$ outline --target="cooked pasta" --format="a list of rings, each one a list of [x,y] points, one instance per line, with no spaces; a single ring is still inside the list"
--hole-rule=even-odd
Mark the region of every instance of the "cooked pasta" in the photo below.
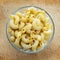
[[[29,9],[28,7],[24,13],[18,12],[14,15],[12,15],[10,16],[10,20],[8,30],[8,32],[10,36],[10,41],[14,43],[13,44],[17,46],[19,49],[19,47],[25,50],[35,51],[43,47],[46,43],[50,37],[52,33],[52,23],[51,25],[49,17],[47,17],[45,11],[43,11],[33,7],[30,7]]]

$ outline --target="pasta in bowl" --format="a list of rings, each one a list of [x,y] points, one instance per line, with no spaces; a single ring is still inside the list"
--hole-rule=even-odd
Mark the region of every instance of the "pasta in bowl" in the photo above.
[[[38,7],[34,6],[27,6],[25,7],[19,8],[15,13],[11,15],[7,23],[6,27],[6,31],[8,40],[13,47],[20,51],[22,51],[28,53],[35,53],[43,50],[48,46],[52,39],[54,35],[54,29],[55,31],[54,24],[54,23],[50,15],[44,10]]]

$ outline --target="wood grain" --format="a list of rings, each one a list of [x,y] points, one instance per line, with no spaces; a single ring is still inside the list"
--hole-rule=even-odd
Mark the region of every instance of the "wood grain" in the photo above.
[[[60,60],[60,0],[0,0],[0,60]],[[29,5],[34,6],[38,6],[46,10],[52,17],[55,24],[55,35],[53,40],[49,47],[45,50],[40,53],[34,54],[27,54],[20,52],[19,52],[12,47],[9,43],[6,36],[6,23],[10,14],[16,10],[20,7],[24,6],[28,6]]]

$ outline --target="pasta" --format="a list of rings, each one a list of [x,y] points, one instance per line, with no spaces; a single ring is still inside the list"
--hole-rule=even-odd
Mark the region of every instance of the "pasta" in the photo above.
[[[9,35],[14,36],[14,30],[13,30],[10,28],[8,28],[8,31]]]
[[[14,45],[18,47],[24,49],[22,50],[26,50],[35,51],[42,48],[47,42],[47,39],[48,41],[52,33],[52,23],[51,25],[49,17],[47,17],[45,11],[37,9],[38,8],[31,7],[27,9],[26,10],[24,13],[17,12],[15,15],[12,15],[10,16],[10,20],[8,30],[8,32],[10,36],[10,41],[13,42]]]
[[[21,42],[21,44],[25,51],[25,49],[27,49],[31,48],[31,45],[29,44],[27,44],[23,42]]]
[[[20,40],[18,39],[16,39],[14,43],[15,46],[20,47],[20,43],[19,45]]]
[[[34,43],[32,46],[32,50],[35,51],[39,43],[38,39],[37,41],[36,39]]]
[[[10,27],[13,29],[18,29],[18,24],[14,24],[14,21],[12,20],[10,20]]]
[[[13,43],[15,41],[15,37],[13,36],[11,36],[10,39]]]

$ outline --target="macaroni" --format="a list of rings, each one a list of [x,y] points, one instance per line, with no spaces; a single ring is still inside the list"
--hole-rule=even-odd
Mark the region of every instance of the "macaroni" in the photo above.
[[[24,13],[17,12],[15,15],[11,15],[10,17],[10,20],[9,25],[8,32],[10,36],[10,41],[13,42],[14,45],[21,48],[25,50],[35,51],[41,48],[46,44],[47,40],[49,40],[50,37],[52,33],[52,23],[51,25],[49,17],[47,17],[45,12],[41,10],[37,9],[33,7],[27,9],[26,10]]]

